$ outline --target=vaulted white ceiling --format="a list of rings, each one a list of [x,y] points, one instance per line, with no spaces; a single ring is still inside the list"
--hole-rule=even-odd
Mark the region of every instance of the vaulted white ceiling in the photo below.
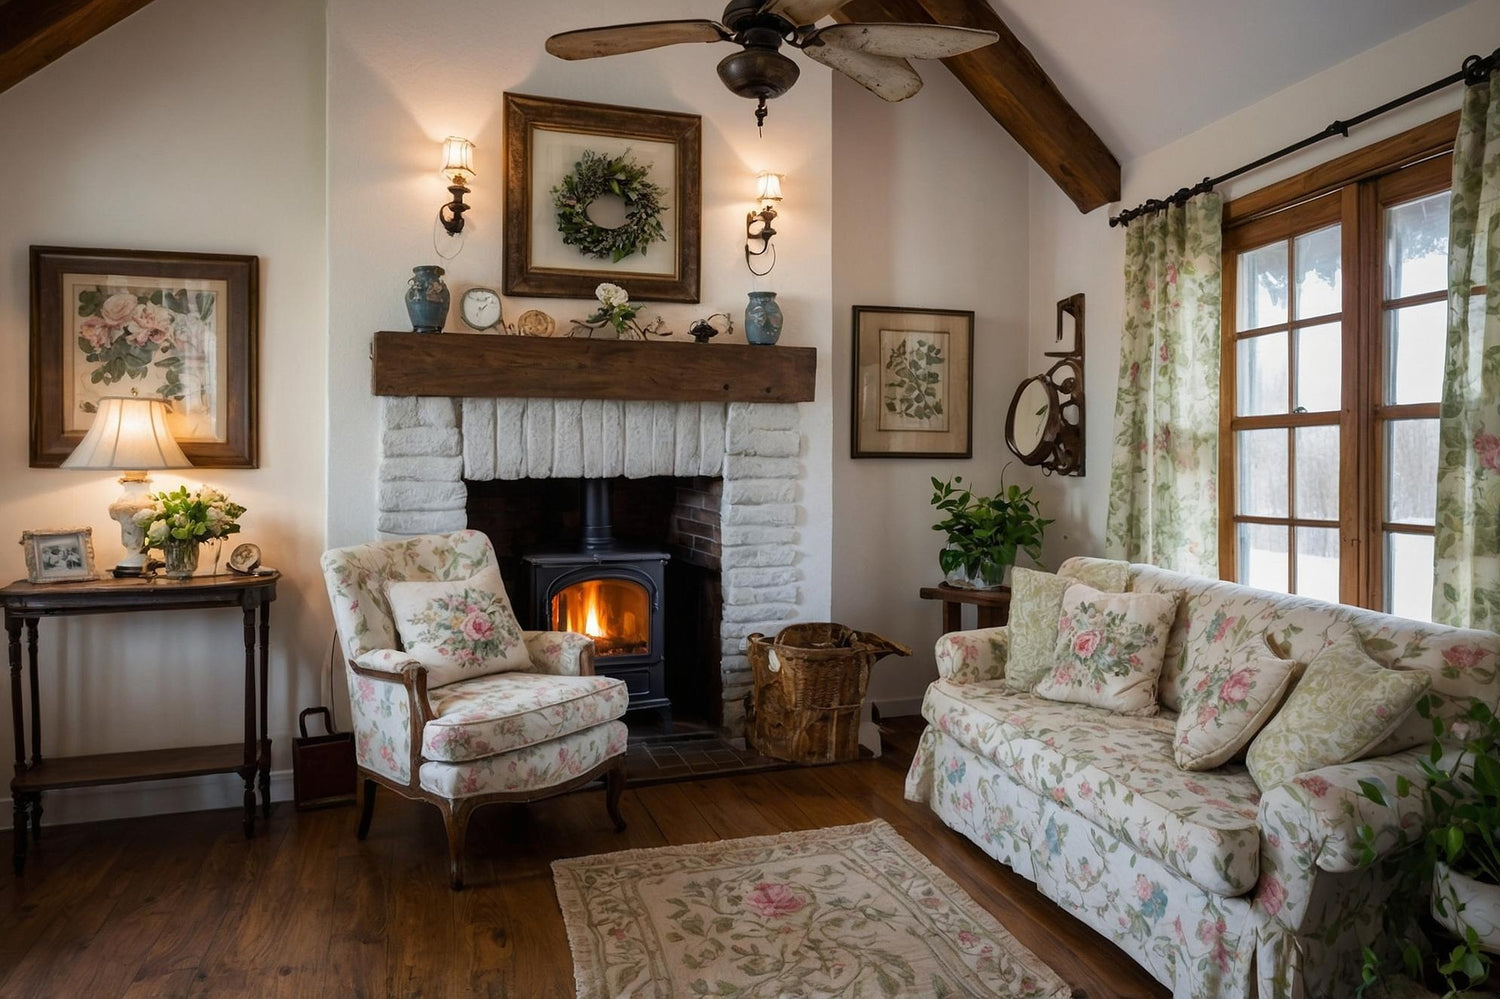
[[[1437,17],[1464,6],[1469,0],[991,0],[992,5],[1122,163],[1161,147],[1231,113]],[[1349,109],[1351,115],[1396,94],[1374,94]],[[1487,54],[1495,39],[1476,40],[1476,51]]]

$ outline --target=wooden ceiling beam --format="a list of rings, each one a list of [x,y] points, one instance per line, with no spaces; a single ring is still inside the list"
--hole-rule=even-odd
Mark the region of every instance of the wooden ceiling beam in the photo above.
[[[850,0],[835,16],[842,21],[882,21],[904,23],[937,23],[992,30],[1001,36],[996,43],[972,52],[942,60],[949,70],[1084,213],[1119,200],[1121,193],[1121,169],[1117,160],[1085,120],[1071,106],[1037,62],[986,0]]]
[[[0,5],[0,93],[8,89],[114,24],[147,5],[152,0],[4,0]]]

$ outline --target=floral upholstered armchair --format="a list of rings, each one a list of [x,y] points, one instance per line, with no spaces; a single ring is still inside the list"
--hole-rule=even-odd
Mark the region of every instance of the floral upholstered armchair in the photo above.
[[[472,664],[456,678],[403,649],[391,598],[392,584],[417,582],[464,584],[498,569],[489,540],[480,532],[460,531],[326,551],[321,562],[346,666],[359,769],[364,779],[364,801],[357,834],[362,840],[369,830],[377,784],[409,798],[433,802],[443,813],[450,849],[450,879],[455,890],[463,887],[465,831],[473,809],[492,802],[536,800],[565,792],[602,778],[607,782],[606,807],[618,830],[624,828],[618,805],[625,778],[626,727],[620,720],[629,701],[624,681],[593,675],[593,640],[577,633],[512,631],[520,660],[494,672]],[[465,635],[490,639],[489,623],[460,618],[448,644],[462,644]]]

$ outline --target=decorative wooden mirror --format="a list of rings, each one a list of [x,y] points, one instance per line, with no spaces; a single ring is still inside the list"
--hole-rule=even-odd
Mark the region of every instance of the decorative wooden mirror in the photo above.
[[[1085,470],[1084,437],[1085,419],[1084,394],[1084,295],[1079,293],[1057,303],[1057,342],[1069,342],[1069,349],[1047,352],[1043,356],[1058,359],[1046,372],[1026,379],[1018,387],[1009,407],[1005,430],[1007,447],[1027,465],[1042,467],[1043,473],[1082,476]]]

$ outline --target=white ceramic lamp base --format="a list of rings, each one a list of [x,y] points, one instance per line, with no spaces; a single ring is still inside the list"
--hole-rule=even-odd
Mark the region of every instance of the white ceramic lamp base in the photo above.
[[[117,577],[131,577],[144,575],[147,556],[142,549],[145,538],[144,529],[135,521],[135,515],[140,511],[151,508],[154,502],[150,499],[149,481],[144,471],[136,472],[132,471],[124,474],[120,481],[124,486],[124,491],[108,508],[110,517],[121,525],[121,541],[127,553],[117,562],[112,574]]]

